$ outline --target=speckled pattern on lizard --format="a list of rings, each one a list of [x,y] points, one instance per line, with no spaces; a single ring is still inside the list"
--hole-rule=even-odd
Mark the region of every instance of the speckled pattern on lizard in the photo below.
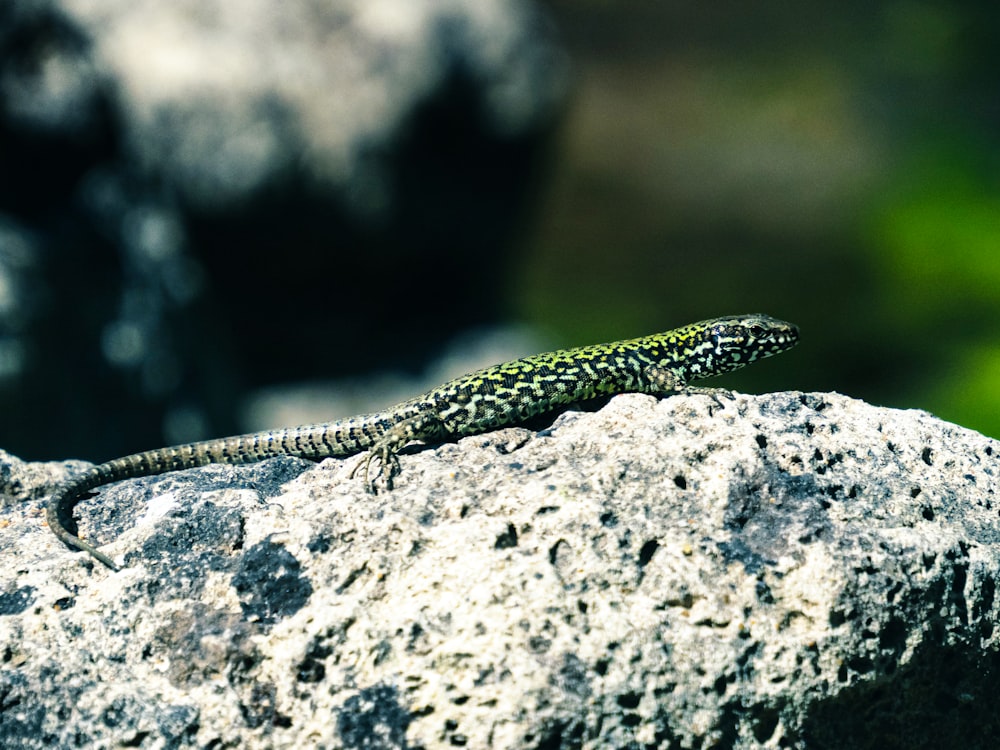
[[[716,318],[640,338],[543,353],[492,366],[458,378],[383,411],[335,421],[253,433],[151,450],[101,463],[57,488],[48,502],[47,521],[50,528],[65,544],[85,551],[110,568],[118,569],[109,557],[76,535],[72,511],[78,500],[96,487],[118,481],[217,463],[244,464],[284,455],[317,460],[329,457],[345,457],[370,451],[362,463],[365,485],[374,491],[375,481],[369,481],[369,467],[375,457],[380,461],[379,473],[388,489],[399,470],[398,451],[413,441],[431,443],[453,440],[524,421],[564,406],[614,394],[636,392],[658,395],[713,390],[689,386],[690,382],[737,370],[759,359],[786,351],[798,342],[798,327],[760,313]]]

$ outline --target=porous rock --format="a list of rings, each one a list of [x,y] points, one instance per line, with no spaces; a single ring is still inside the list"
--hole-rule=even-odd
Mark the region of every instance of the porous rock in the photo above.
[[[778,393],[760,396],[618,396],[596,412],[567,411],[539,431],[513,428],[405,454],[394,489],[370,496],[352,473],[358,458],[311,463],[289,458],[243,467],[215,466],[115,484],[76,508],[82,532],[125,564],[116,574],[61,546],[43,526],[42,485],[81,467],[29,465],[1,455],[3,585],[0,595],[0,743],[5,747],[223,747],[422,748],[989,747],[998,730],[993,694],[999,672],[996,586],[1000,565],[996,466],[1000,443],[921,412],[879,408],[835,394]]]

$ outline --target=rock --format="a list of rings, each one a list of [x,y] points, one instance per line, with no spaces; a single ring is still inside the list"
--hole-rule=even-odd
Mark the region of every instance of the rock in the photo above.
[[[992,747],[1000,733],[993,700],[999,674],[996,581],[1000,574],[997,460],[1000,443],[921,412],[879,408],[836,394],[781,393],[759,396],[618,396],[596,412],[565,412],[539,432],[517,427],[405,454],[395,490],[370,496],[349,476],[358,458],[310,464],[290,457],[243,467],[214,466],[112,485],[76,508],[81,530],[127,566],[115,574],[62,547],[43,526],[39,485],[81,467],[31,465],[0,455],[0,487],[7,498],[0,538],[6,580],[0,596],[0,742],[4,747],[645,748],[887,748]]]
[[[529,1],[489,0],[280,2],[276,0],[5,0],[0,6],[0,408],[0,445],[36,459],[69,454],[89,458],[238,431],[239,398],[257,387],[366,373],[377,367],[418,371],[452,336],[503,319],[506,270],[567,90],[567,61],[543,10]]]

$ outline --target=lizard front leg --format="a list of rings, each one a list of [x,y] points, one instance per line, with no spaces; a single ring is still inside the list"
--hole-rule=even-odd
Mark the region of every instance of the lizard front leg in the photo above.
[[[646,366],[643,370],[643,374],[652,387],[651,392],[658,394],[678,393],[689,394],[701,394],[711,396],[721,408],[722,404],[719,400],[719,396],[724,396],[730,399],[734,398],[730,390],[716,387],[690,386],[670,368],[655,364]]]

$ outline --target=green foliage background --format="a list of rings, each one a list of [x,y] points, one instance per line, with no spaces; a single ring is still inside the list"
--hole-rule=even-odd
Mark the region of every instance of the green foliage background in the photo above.
[[[571,53],[574,72],[572,100],[558,137],[541,203],[509,285],[516,314],[546,329],[558,343],[579,343],[636,335],[719,314],[759,310],[799,323],[804,340],[799,349],[726,379],[733,388],[835,390],[883,405],[920,408],[994,436],[1000,436],[1000,17],[1000,3],[902,1],[858,4],[553,2],[549,5]]]

